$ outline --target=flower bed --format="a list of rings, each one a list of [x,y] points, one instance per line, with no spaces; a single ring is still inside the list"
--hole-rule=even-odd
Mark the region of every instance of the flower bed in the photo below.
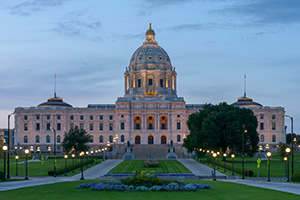
[[[148,168],[150,168],[159,167],[159,162],[155,160],[151,161],[150,160],[146,160],[143,164],[143,167]]]

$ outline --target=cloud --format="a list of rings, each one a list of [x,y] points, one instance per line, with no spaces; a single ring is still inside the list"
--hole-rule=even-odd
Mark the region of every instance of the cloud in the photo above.
[[[59,6],[71,0],[30,0],[18,4],[15,6],[11,8],[11,10],[10,14],[15,15],[28,16],[35,12],[42,11],[43,11],[48,7],[54,7]]]

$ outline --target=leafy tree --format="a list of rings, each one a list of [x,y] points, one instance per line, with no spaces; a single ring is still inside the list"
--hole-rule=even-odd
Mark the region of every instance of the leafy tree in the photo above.
[[[0,138],[0,157],[3,157],[2,152],[3,150],[2,149],[4,145],[4,139],[1,135]]]
[[[291,143],[291,133],[287,133],[289,134],[286,134],[286,143],[289,144]],[[294,133],[293,134],[293,138],[296,138],[296,144],[300,144],[300,135],[298,135]]]
[[[224,153],[228,148],[232,151],[236,153],[242,153],[242,137],[244,134],[244,152],[252,156],[257,150],[257,145],[259,141],[258,135],[256,130],[257,126],[257,119],[253,113],[250,109],[241,108],[230,105],[226,103],[221,103],[217,105],[208,104],[204,105],[203,110],[197,112],[190,115],[187,124],[190,130],[190,133],[184,141],[184,146],[190,151],[201,148],[205,149],[216,150],[222,150]]]
[[[73,147],[75,148],[75,153],[77,154],[81,152],[81,151],[85,151],[89,149],[89,147],[87,144],[87,143],[92,142],[92,136],[87,133],[86,130],[79,129],[76,125],[74,129],[70,129],[68,133],[65,133],[64,138],[62,144],[65,153],[71,152]]]

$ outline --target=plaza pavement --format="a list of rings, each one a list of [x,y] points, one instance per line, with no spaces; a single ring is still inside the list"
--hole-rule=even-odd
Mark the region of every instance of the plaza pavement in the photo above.
[[[216,171],[217,180],[219,181],[230,182],[269,189],[274,190],[291,193],[295,194],[300,195],[300,184],[284,182],[270,182],[259,180],[253,180],[247,179],[243,180],[239,178],[237,179],[224,179],[226,178],[217,179],[226,175]],[[80,173],[71,177],[42,177],[30,177],[29,175],[30,180],[24,181],[2,182],[0,184],[0,191],[12,190],[20,188],[42,185],[56,183],[60,182],[75,181],[80,179],[81,175]],[[107,160],[84,171],[84,179],[101,179],[101,177],[121,162],[124,161],[121,159],[110,159],[112,160]],[[178,161],[185,165],[188,169],[201,178],[202,177],[209,179],[213,178],[212,177],[212,168],[202,164],[192,159],[178,159]],[[11,177],[14,178],[24,178],[22,177]]]

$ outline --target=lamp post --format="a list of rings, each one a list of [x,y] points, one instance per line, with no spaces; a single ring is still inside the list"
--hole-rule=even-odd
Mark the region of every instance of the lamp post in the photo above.
[[[285,172],[285,178],[287,175],[286,167],[287,163],[286,161],[288,160],[287,157],[284,157],[283,161],[284,159]]]
[[[91,157],[93,160],[93,155],[94,151],[92,149],[91,153]],[[91,165],[93,165],[93,162],[91,162]]]
[[[212,155],[214,159],[214,176],[213,181],[216,181],[216,166],[215,168],[216,161],[217,153],[213,153]]]
[[[291,151],[291,147],[290,149],[289,147],[285,149],[285,151],[287,154],[287,182],[290,182],[289,175],[289,154]]]
[[[234,175],[234,162],[235,154],[231,154],[232,162],[232,175]]]
[[[227,154],[225,153],[223,154],[224,164],[224,172],[226,172],[226,158]]]
[[[219,169],[219,158],[220,152],[217,152],[217,169]]]
[[[6,180],[7,179],[6,176],[6,152],[8,148],[8,146],[4,145],[2,148],[4,152],[4,175],[3,179]]]
[[[25,180],[28,180],[28,158],[29,150],[28,149],[24,149],[26,150],[24,151],[26,156],[25,159],[25,169],[26,167],[25,174]]]
[[[208,149],[207,152],[207,165],[209,165],[209,161],[208,156],[210,151]]]
[[[67,161],[68,155],[64,155],[65,163],[65,172],[64,176],[67,176]]]
[[[10,179],[10,119],[11,115],[15,114],[13,113],[12,113],[8,115],[8,135],[7,140],[8,138],[7,143],[7,150],[8,148],[7,159],[8,159],[7,162],[7,179]],[[5,172],[4,175],[5,177]]]
[[[76,173],[74,171],[74,163],[75,159],[75,155],[74,152],[71,156],[73,160],[73,168],[72,173]]]
[[[87,163],[86,168],[88,168],[88,157],[89,151],[87,151],[85,152],[87,157],[86,158]]]
[[[95,164],[98,164],[98,159],[97,161],[98,154],[98,150],[95,150],[96,159],[94,160],[96,160]]]
[[[267,152],[268,162],[268,180],[266,181],[270,182],[270,162],[271,152]]]
[[[51,127],[54,132],[54,172],[53,177],[56,177],[56,161],[57,163],[56,158],[56,130],[52,127]]]
[[[81,152],[79,155],[81,159],[81,176],[80,180],[84,180],[83,173],[83,160],[84,152]]]
[[[244,137],[246,132],[247,134],[247,132],[246,128],[243,132],[242,137],[242,179],[245,179],[244,174]]]
[[[105,158],[103,159],[106,159],[106,154],[107,148],[104,148],[104,156]]]
[[[286,117],[290,118],[291,122],[291,164],[292,176],[294,173],[294,161],[293,148],[293,144],[294,140],[293,139],[293,117],[289,116],[290,115],[286,115]]]
[[[15,156],[16,164],[16,176],[18,176],[18,162],[19,156],[17,155]]]

